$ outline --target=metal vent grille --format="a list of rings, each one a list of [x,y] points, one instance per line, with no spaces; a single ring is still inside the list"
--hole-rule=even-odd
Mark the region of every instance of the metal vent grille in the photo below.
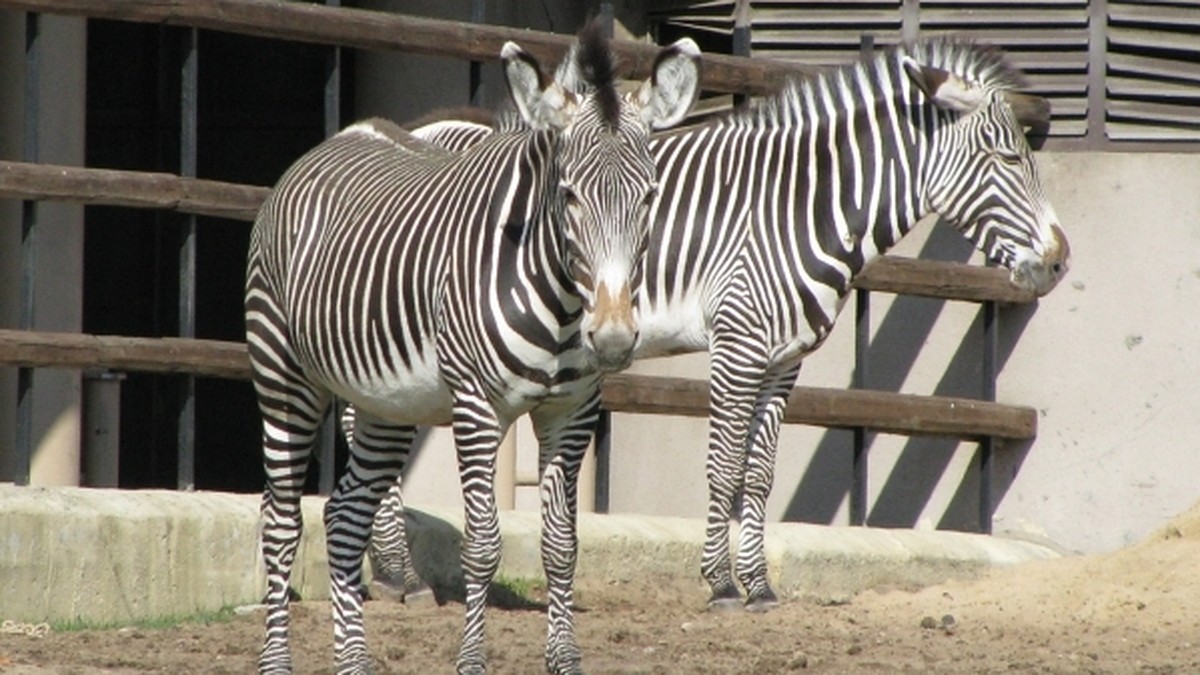
[[[784,60],[808,66],[827,66],[843,64],[858,59],[862,35],[870,34],[878,47],[900,42],[902,29],[902,3],[898,0],[890,2],[849,1],[835,2],[812,0],[802,2],[778,0],[767,0],[752,3],[751,24],[751,45],[753,55]]]
[[[1108,2],[1108,67],[1106,78],[1107,105],[1105,123],[1106,136],[1115,140],[1200,140],[1200,0],[1166,2]]]
[[[1012,62],[1026,73],[1030,81],[1030,90],[1051,100],[1053,113],[1049,134],[1053,136],[1081,136],[1087,132],[1088,82],[1088,3],[1084,0],[1042,0],[1038,2],[985,2],[977,0],[939,1],[924,0],[919,5],[919,24],[922,35],[943,34],[963,35],[1003,48]]]

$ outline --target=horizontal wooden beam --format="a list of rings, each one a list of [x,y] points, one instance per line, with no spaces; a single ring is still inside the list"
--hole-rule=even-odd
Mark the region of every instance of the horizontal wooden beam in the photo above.
[[[163,173],[95,169],[4,161],[0,161],[0,198],[64,201],[95,205],[169,209],[187,213],[248,221],[253,221],[260,205],[269,192],[268,188],[192,178]]]
[[[989,436],[1007,439],[1030,439],[1036,437],[1037,415],[1033,408],[993,403],[969,399],[904,394],[876,391],[797,387],[793,390],[784,418],[784,422],[839,428],[865,427],[878,431],[903,435],[940,436],[974,439]],[[617,412],[705,417],[709,416],[709,386],[707,381],[617,374],[606,377],[602,389],[603,408]]]
[[[101,369],[123,372],[188,373],[199,376],[233,379],[249,379],[251,371],[245,343],[236,342],[175,338],[148,338],[8,330],[0,330],[0,366],[37,367],[80,370]]]
[[[786,410],[785,422],[840,428],[863,426],[884,432],[906,435],[930,435],[975,438],[990,436],[1009,439],[1029,439],[1036,436],[1036,411],[1031,408],[956,398],[922,396],[885,392],[796,387]],[[245,343],[174,338],[143,338],[0,330],[0,366],[41,367],[67,369],[104,369],[122,372],[189,373],[205,377],[249,380],[251,372]],[[606,409],[618,412],[704,417],[708,415],[708,385],[707,381],[619,374],[606,377],[602,389],[602,402]]]
[[[1026,303],[1036,300],[1035,294],[1012,283],[1008,271],[1000,268],[942,261],[925,260],[884,255],[862,270],[852,283],[857,289],[974,302],[994,301],[1004,303]]]
[[[247,221],[252,221],[269,188],[182,177],[171,174],[84,168],[0,161],[0,198],[67,201],[86,204],[171,209],[183,212]],[[977,302],[1025,303],[1036,299],[1033,294],[1012,284],[1005,270],[957,263],[884,256],[866,268],[854,281],[855,287],[873,291]]]
[[[0,8],[55,14],[194,27],[262,37],[366,49],[393,50],[479,61],[498,60],[502,45],[511,39],[547,64],[558,63],[574,37],[515,28],[443,20],[301,2],[281,2],[277,0],[0,0]],[[785,81],[806,69],[779,61],[712,54],[703,55],[702,86],[706,90],[766,96],[779,90]],[[633,77],[647,77],[659,48],[647,43],[615,40],[612,47],[624,72]]]

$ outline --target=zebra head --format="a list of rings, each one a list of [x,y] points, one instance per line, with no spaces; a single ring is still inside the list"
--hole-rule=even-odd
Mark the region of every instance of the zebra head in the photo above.
[[[650,77],[633,91],[622,95],[616,90],[614,66],[607,39],[596,22],[582,32],[554,80],[545,75],[535,59],[513,43],[506,44],[502,53],[510,92],[523,119],[534,128],[556,132],[556,181],[551,208],[562,231],[562,267],[582,302],[581,340],[594,365],[604,372],[628,367],[639,336],[636,291],[649,228],[648,209],[657,191],[657,172],[648,145],[650,130],[669,127],[684,119],[698,91],[700,51],[693,41],[685,38],[660,51]]]
[[[1033,155],[1023,129],[1049,123],[1049,104],[1043,99],[1014,91],[1024,83],[1023,76],[1008,64],[999,51],[957,41],[936,41],[929,44],[926,55],[903,55],[902,64],[912,82],[938,110],[932,160],[926,179],[927,193],[931,208],[966,235],[991,260],[1010,269],[1012,282],[1041,296],[1050,291],[1067,272],[1070,248],[1057,216],[1043,192]]]

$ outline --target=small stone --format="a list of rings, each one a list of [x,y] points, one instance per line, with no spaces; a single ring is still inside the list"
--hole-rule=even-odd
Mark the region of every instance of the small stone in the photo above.
[[[931,616],[926,616],[921,619],[920,624],[921,628],[929,630],[937,629],[939,625],[938,621]]]

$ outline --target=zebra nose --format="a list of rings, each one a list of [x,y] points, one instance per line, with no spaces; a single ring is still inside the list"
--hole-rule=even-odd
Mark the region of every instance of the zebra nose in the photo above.
[[[606,372],[621,370],[631,365],[634,350],[639,336],[639,331],[626,329],[610,323],[597,329],[586,331],[587,345],[592,353],[595,365],[599,369]]]

